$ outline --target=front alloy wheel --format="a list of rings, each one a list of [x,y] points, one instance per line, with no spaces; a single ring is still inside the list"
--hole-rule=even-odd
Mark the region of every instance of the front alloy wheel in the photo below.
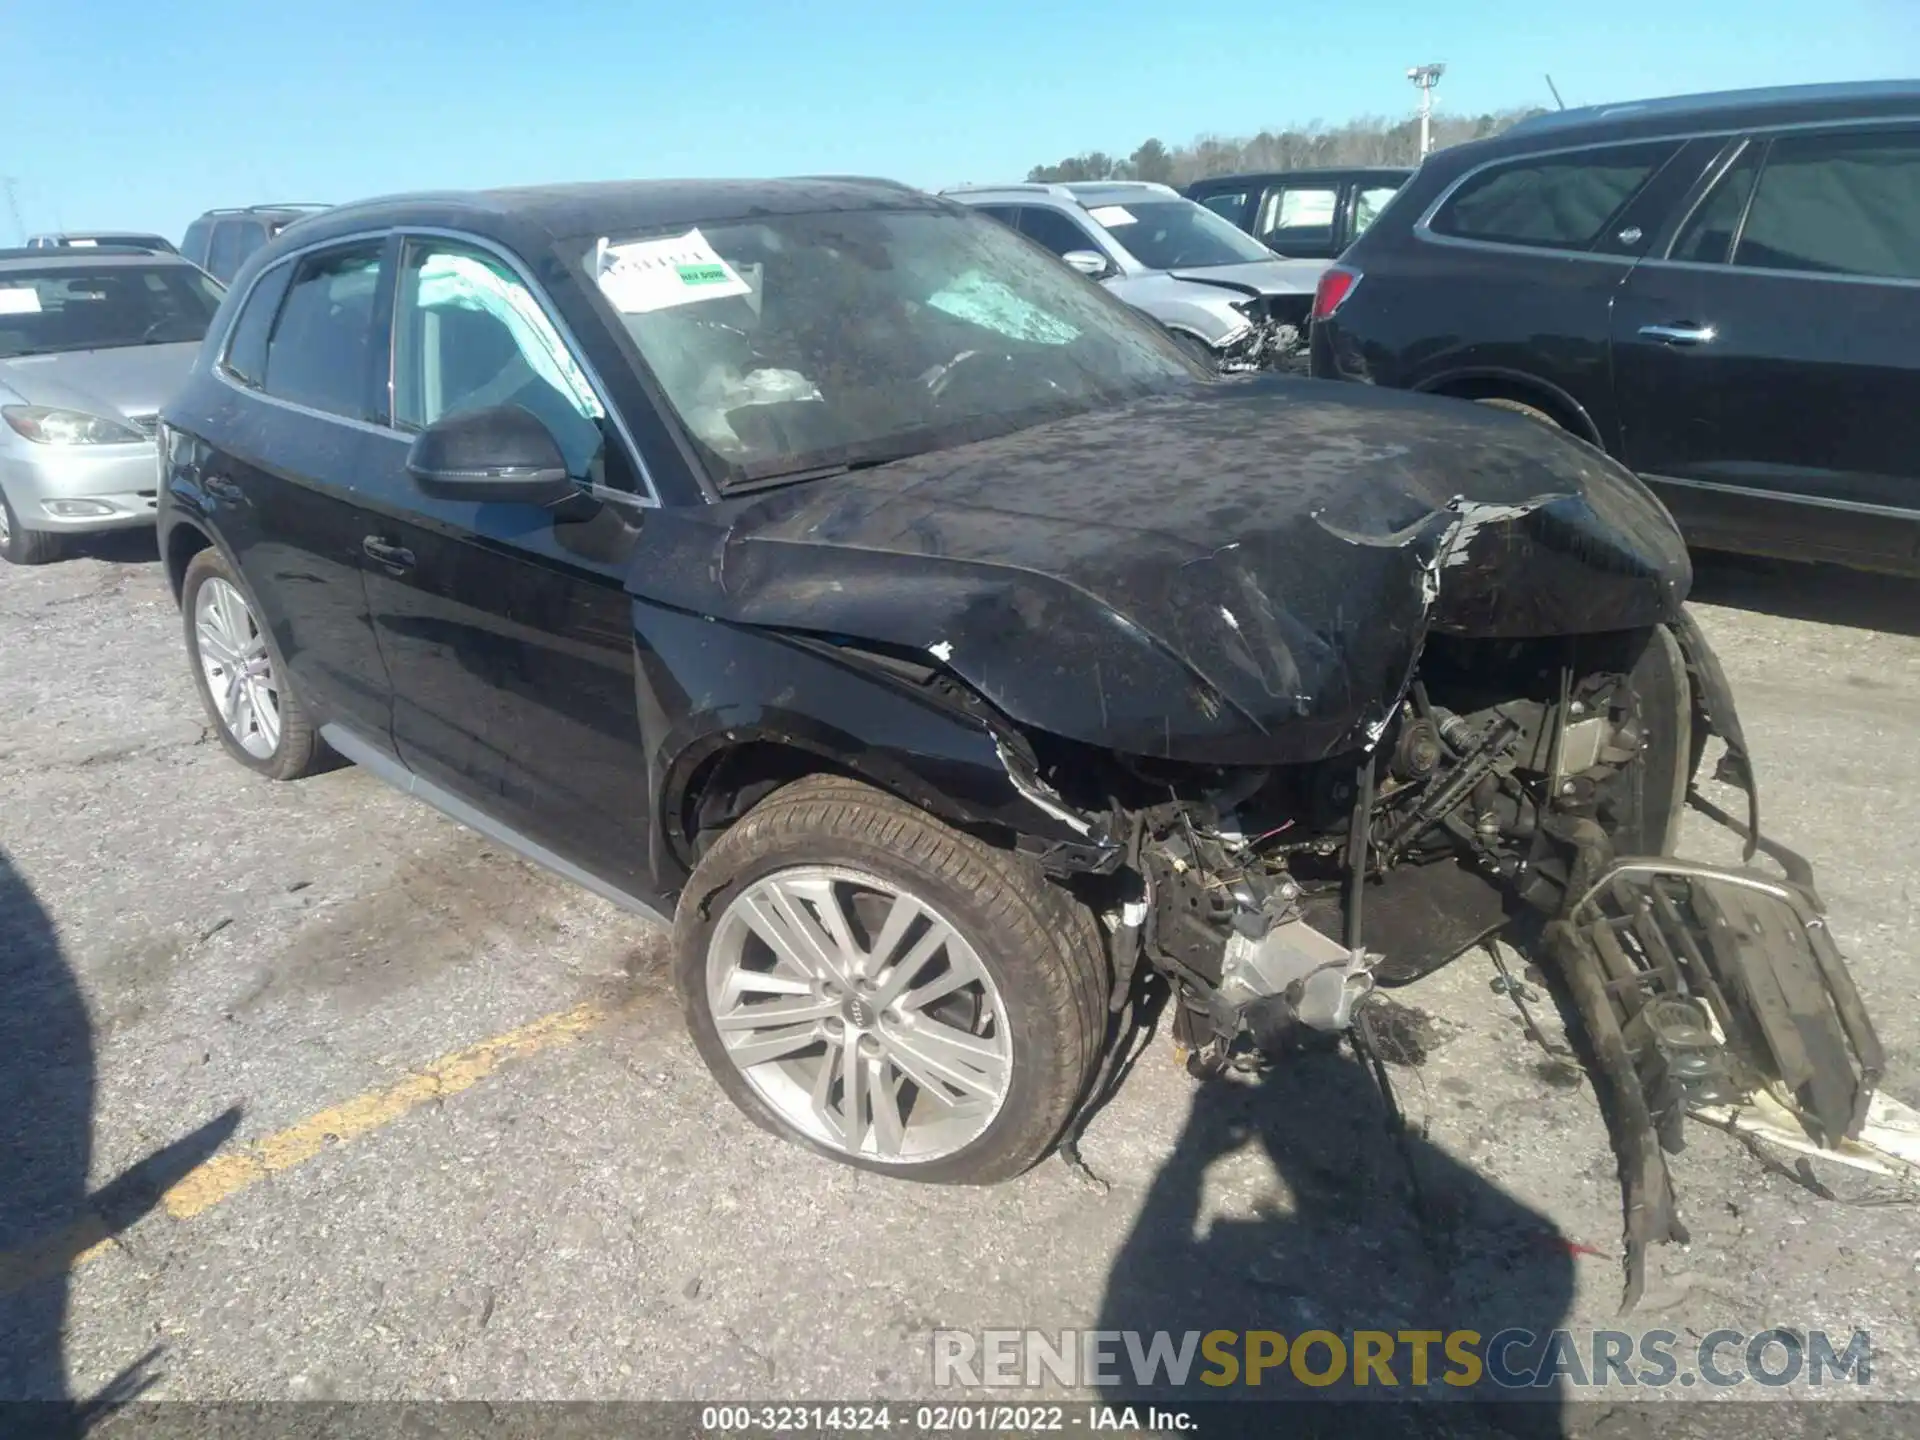
[[[775,1133],[854,1166],[935,1182],[986,1183],[1020,1173],[1047,1152],[1079,1104],[1106,1036],[1108,976],[1105,952],[1091,914],[1027,859],[957,831],[897,797],[844,777],[817,775],[776,790],[717,840],[697,865],[680,900],[675,926],[676,976],[694,1041],[722,1088],[749,1117]]]
[[[876,877],[849,868],[806,866],[776,872],[739,893],[724,910],[708,950],[706,997],[727,1057],[770,1109],[814,1142],[853,1156],[908,1162],[942,1159],[965,1148],[989,1128],[1006,1097],[1013,1055],[999,991],[973,948],[938,910]]]

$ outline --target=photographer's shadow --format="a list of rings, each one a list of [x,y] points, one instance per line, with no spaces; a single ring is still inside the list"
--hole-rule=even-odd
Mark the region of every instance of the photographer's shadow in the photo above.
[[[1117,1348],[1121,1381],[1102,1397],[1117,1403],[1168,1406],[1238,1400],[1289,1403],[1207,1416],[1208,1433],[1370,1435],[1417,1434],[1555,1436],[1565,1434],[1558,1402],[1497,1396],[1483,1374],[1476,1385],[1448,1384],[1446,1374],[1469,1375],[1437,1339],[1428,1346],[1426,1386],[1415,1386],[1412,1348],[1398,1338],[1403,1331],[1478,1331],[1482,1342],[1503,1329],[1520,1326],[1541,1335],[1564,1323],[1574,1296],[1573,1256],[1551,1221],[1414,1134],[1395,1137],[1369,1074],[1343,1052],[1324,1046],[1300,1052],[1256,1080],[1214,1079],[1198,1087],[1184,1132],[1155,1180],[1111,1272],[1098,1325],[1109,1331],[1170,1332],[1176,1346],[1185,1332],[1233,1331],[1242,1338],[1228,1350],[1244,1361],[1246,1331],[1274,1331],[1291,1342],[1306,1331],[1330,1331],[1350,1352],[1355,1331],[1385,1332],[1396,1339],[1385,1363],[1396,1383],[1356,1385],[1352,1354],[1332,1384],[1305,1384],[1283,1360],[1250,1387],[1243,1369],[1232,1385],[1210,1386],[1199,1377],[1222,1372],[1201,1353],[1178,1389],[1138,1385],[1123,1345]],[[1203,1201],[1207,1172],[1224,1157],[1251,1145],[1261,1147],[1279,1178],[1280,1194],[1254,1219],[1205,1219]],[[1324,1376],[1333,1365],[1330,1349],[1317,1341],[1303,1358],[1307,1377]]]

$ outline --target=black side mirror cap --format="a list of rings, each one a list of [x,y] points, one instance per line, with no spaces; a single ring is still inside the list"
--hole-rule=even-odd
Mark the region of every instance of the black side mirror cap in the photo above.
[[[580,491],[570,474],[558,443],[545,424],[528,410],[513,404],[447,414],[419,433],[410,447],[405,467],[421,490],[431,497],[487,502],[551,505]]]

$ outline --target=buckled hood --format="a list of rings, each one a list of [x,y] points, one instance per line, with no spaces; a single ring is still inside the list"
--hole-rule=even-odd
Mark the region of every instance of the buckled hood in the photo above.
[[[1668,514],[1635,477],[1593,448],[1527,419],[1403,393],[1279,378],[1214,384],[756,497],[648,517],[667,547],[628,582],[636,595],[725,621],[908,648],[949,669],[1018,723],[1132,754],[1227,763],[1294,763],[1369,744],[1399,699],[1428,631],[1513,638],[1637,628],[1676,617],[1692,580],[1686,552]]]

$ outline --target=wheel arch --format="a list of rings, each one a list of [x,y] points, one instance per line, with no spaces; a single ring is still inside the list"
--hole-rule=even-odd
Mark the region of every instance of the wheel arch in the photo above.
[[[1508,399],[1540,408],[1570,433],[1604,450],[1599,428],[1585,407],[1561,387],[1526,372],[1490,367],[1450,371],[1423,381],[1414,388],[1421,392],[1472,401],[1491,399]]]
[[[172,525],[166,533],[164,545],[164,558],[168,584],[177,603],[181,600],[186,570],[196,554],[215,546],[214,538],[197,524],[188,520],[181,520]]]

